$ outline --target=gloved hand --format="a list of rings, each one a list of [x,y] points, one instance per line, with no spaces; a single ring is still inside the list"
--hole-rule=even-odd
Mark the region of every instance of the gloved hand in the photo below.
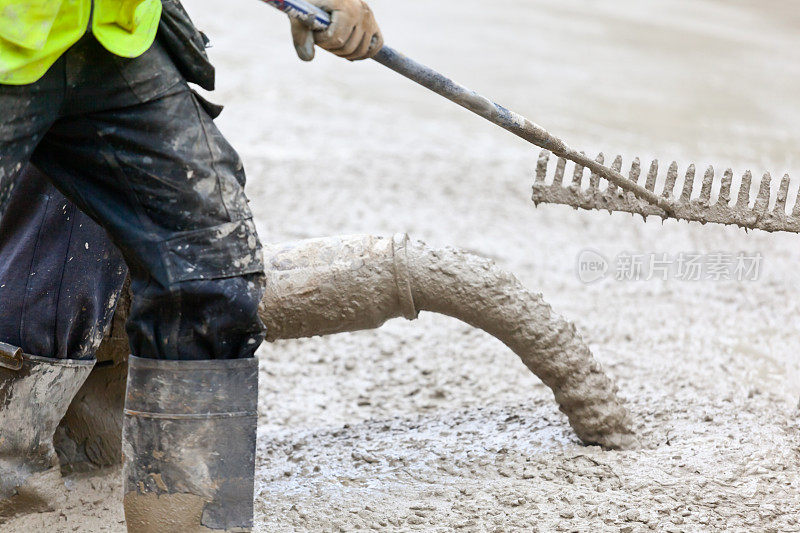
[[[310,3],[330,13],[332,22],[327,31],[313,32],[300,20],[291,20],[291,27],[294,45],[298,55],[303,61],[311,61],[315,54],[315,44],[339,56],[352,61],[372,58],[383,46],[382,35],[371,9],[363,0],[309,0]]]

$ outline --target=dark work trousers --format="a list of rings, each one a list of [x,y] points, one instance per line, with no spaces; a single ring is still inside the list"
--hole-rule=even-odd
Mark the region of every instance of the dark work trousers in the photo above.
[[[244,192],[244,174],[239,157],[222,136],[158,42],[140,58],[124,59],[109,53],[89,34],[64,54],[42,79],[28,86],[0,86],[0,214],[3,226],[12,227],[22,216],[14,201],[16,188],[28,185],[19,178],[31,160],[65,196],[103,227],[129,267],[134,297],[127,329],[133,354],[139,357],[178,360],[227,359],[251,357],[265,336],[256,311],[265,286],[261,248]],[[14,333],[13,319],[5,341],[19,340],[25,350],[39,347],[26,331]],[[0,310],[15,309],[17,294],[0,292]],[[41,320],[57,324],[60,319],[58,304],[43,312]],[[87,269],[88,283],[109,283],[98,270]],[[67,354],[60,347],[47,351],[48,355]],[[33,291],[47,290],[39,285]]]
[[[27,353],[49,358],[70,359],[92,359],[110,323],[127,271],[124,261],[101,227],[75,207],[34,166],[28,166],[26,171],[19,175],[4,216],[0,220],[0,340],[22,348]]]

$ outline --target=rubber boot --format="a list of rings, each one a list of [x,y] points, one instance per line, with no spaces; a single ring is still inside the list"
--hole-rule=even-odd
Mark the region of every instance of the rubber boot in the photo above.
[[[86,472],[122,463],[121,441],[128,366],[129,343],[125,330],[130,298],[129,288],[126,282],[108,334],[96,352],[97,363],[69,407],[56,432],[54,442],[61,464],[61,473]]]
[[[93,367],[95,361],[83,361],[50,359],[20,354],[22,359],[20,370],[10,370],[5,364],[0,369],[0,524],[15,515],[53,510],[65,498],[65,489],[61,477],[58,458],[53,445],[54,432],[72,400]]]
[[[198,361],[171,361],[144,359],[130,356],[123,431],[123,451],[124,507],[128,531],[134,533],[174,532],[179,533],[218,531],[247,532],[252,530],[258,383],[257,359]]]
[[[54,444],[60,460],[62,475],[77,472],[88,472],[120,464],[122,460],[121,440],[127,373],[127,364],[108,361],[97,364],[73,400],[55,433]]]

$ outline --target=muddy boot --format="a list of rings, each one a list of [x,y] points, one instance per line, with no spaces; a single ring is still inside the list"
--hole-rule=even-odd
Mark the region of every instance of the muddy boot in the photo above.
[[[120,464],[122,460],[121,441],[127,369],[126,363],[98,362],[69,407],[55,434],[54,442],[61,464],[61,473],[86,472]]]
[[[97,350],[97,363],[69,407],[56,432],[54,444],[61,463],[62,473],[85,472],[120,464],[122,460],[121,441],[128,363],[129,344],[125,329],[130,301],[129,291],[127,287],[122,291],[119,304],[111,324],[110,331]]]
[[[256,359],[192,361],[171,361],[144,359],[130,356],[123,432],[124,478],[124,505],[128,531],[136,533],[174,532],[178,533],[220,531],[248,532],[252,530],[258,383],[258,367]]]
[[[22,358],[20,370],[10,370],[6,359],[0,369],[0,524],[15,515],[52,510],[63,499],[65,490],[61,477],[58,458],[53,445],[54,432],[70,403],[92,369],[94,361],[82,361],[50,359],[20,354]]]

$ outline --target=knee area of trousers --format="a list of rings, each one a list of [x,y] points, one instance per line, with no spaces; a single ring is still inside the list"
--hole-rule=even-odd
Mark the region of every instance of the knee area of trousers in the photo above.
[[[265,288],[265,276],[261,273],[249,273],[238,276],[223,278],[184,281],[165,287],[154,284],[143,285],[137,295],[135,288],[131,312],[127,327],[132,353],[138,357],[181,360],[225,359],[251,358],[265,338],[264,326],[258,314],[259,306]]]
[[[242,279],[248,285],[263,286],[264,266],[262,248],[252,219],[245,219],[199,230],[184,233],[161,243],[161,250],[166,273],[165,285],[171,286],[191,282]],[[229,285],[230,281],[221,284]]]

